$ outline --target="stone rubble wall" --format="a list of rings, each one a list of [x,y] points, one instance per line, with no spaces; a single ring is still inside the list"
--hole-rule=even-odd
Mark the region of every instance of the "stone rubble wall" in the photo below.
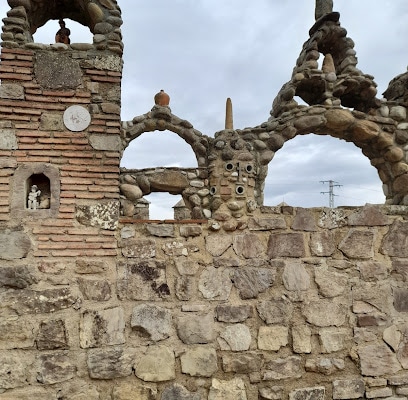
[[[213,233],[208,223],[136,223],[120,222],[116,235],[120,255],[116,257],[51,257],[36,257],[27,246],[38,239],[34,234],[14,239],[14,248],[6,247],[1,236],[0,297],[0,399],[191,399],[195,400],[278,399],[355,399],[372,398],[407,399],[408,387],[407,329],[408,289],[407,206],[368,206],[360,208],[305,209],[286,206],[266,207],[249,221],[248,230],[231,233]]]

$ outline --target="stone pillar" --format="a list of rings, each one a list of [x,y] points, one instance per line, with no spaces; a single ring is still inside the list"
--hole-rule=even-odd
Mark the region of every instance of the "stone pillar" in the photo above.
[[[315,19],[317,20],[323,16],[332,12],[333,12],[333,0],[316,0]]]

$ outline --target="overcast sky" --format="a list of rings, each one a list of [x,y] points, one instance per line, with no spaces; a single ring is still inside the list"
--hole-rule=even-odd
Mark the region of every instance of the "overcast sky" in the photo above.
[[[298,56],[314,22],[314,0],[185,0],[119,0],[123,15],[124,24],[122,30],[125,46],[122,94],[122,120],[130,120],[135,116],[148,112],[154,104],[153,97],[162,88],[171,96],[170,106],[174,114],[191,122],[196,129],[209,136],[224,128],[226,97],[232,97],[235,128],[257,126],[268,119],[272,102],[283,84],[289,80]],[[306,135],[287,142],[270,163],[265,196],[265,205],[275,205],[283,201],[291,205],[307,207],[328,205],[328,194],[320,194],[329,189],[319,181],[333,180],[344,186],[336,187],[335,205],[361,205],[367,203],[383,203],[382,185],[375,169],[353,144],[326,136]],[[393,77],[406,71],[408,60],[406,41],[408,34],[408,0],[334,0],[334,10],[340,12],[340,22],[354,41],[359,63],[357,68],[375,77],[379,99]],[[196,162],[192,151],[179,137],[170,132],[146,133],[132,143],[125,153],[122,165],[128,168],[138,168],[175,165],[185,167],[195,167]],[[67,25],[72,31],[71,42],[91,42],[91,34],[87,30],[67,19]],[[35,42],[52,43],[58,24],[53,21],[37,31]],[[9,8],[4,0],[0,3],[0,13],[3,18]],[[172,211],[166,206],[167,211],[155,216],[170,218]],[[163,206],[155,199],[151,209]],[[178,201],[173,196],[170,201],[174,204]]]

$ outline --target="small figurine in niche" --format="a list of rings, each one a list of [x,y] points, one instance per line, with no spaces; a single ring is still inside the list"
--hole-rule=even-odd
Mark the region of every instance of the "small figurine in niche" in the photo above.
[[[41,191],[39,190],[37,185],[32,185],[31,188],[31,190],[28,195],[28,209],[35,210],[38,208],[39,204],[39,203],[38,199],[41,194]]]
[[[66,29],[65,23],[61,18],[59,21],[60,28],[56,34],[55,38],[55,42],[58,43],[70,44],[70,39],[69,37],[71,32],[70,31],[67,27]]]

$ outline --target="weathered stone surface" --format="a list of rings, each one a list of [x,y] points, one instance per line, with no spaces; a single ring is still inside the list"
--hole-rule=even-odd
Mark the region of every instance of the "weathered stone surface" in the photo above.
[[[18,147],[18,142],[15,130],[13,129],[0,129],[0,149],[3,150],[16,150]],[[1,84],[0,89],[2,86]]]
[[[220,346],[221,350],[242,351],[248,350],[251,344],[251,334],[249,329],[247,325],[241,324],[237,324],[233,325],[227,326],[218,339]]]
[[[77,298],[72,295],[70,289],[66,288],[60,289],[52,289],[40,291],[29,290],[27,289],[23,291],[8,290],[0,293],[0,303],[3,309],[11,310],[19,315],[28,314],[50,313],[69,308],[77,302]]]
[[[68,344],[68,340],[65,323],[63,320],[49,320],[51,321],[42,322],[40,325],[38,334],[36,338],[36,342],[38,350],[46,350],[65,349],[69,348]]]
[[[357,265],[358,269],[360,270],[361,278],[366,281],[374,281],[386,279],[390,275],[386,264],[373,261],[368,261],[366,262],[359,262]]]
[[[258,269],[252,268],[250,269],[240,269],[233,272],[232,278],[234,286],[238,289],[241,299],[247,299],[256,298],[259,294],[265,291],[272,286],[275,280],[276,270],[272,269],[260,268]]]
[[[33,284],[38,282],[38,280],[34,274],[34,269],[26,266],[0,266],[0,287],[3,287],[17,289],[23,289],[28,287]]]
[[[118,265],[118,293],[120,298],[126,298],[132,300],[159,300],[165,298],[170,295],[170,290],[167,284],[165,265],[163,262],[145,261],[137,262],[122,263]]]
[[[61,52],[39,52],[36,56],[36,61],[34,70],[37,81],[43,88],[54,89],[62,88],[67,89],[76,89],[82,82],[82,72],[77,60],[72,59],[69,55]]]
[[[314,388],[309,388],[299,389],[292,391],[289,395],[289,400],[325,400],[325,388],[323,387],[312,387]]]
[[[262,380],[266,381],[271,380],[278,380],[292,378],[300,378],[302,375],[301,367],[302,365],[302,358],[297,356],[289,356],[291,357],[280,358],[272,360],[266,362],[263,370],[262,371]]]
[[[288,334],[289,332],[288,327],[282,326],[270,326],[266,327],[264,326],[260,326],[258,334],[258,348],[262,350],[274,351],[278,351],[282,347],[286,346],[288,343]]]
[[[131,325],[132,329],[136,330],[147,336],[150,339],[154,341],[160,341],[169,337],[172,329],[172,316],[169,310],[153,305],[142,304],[133,308],[131,320]]]
[[[278,233],[274,234],[271,234],[269,238],[268,245],[267,254],[269,258],[298,257],[300,258],[305,256],[305,246],[304,237],[303,233]]]
[[[310,287],[310,277],[303,264],[299,261],[286,261],[283,276],[283,281],[286,289],[290,291],[307,291]]]
[[[218,257],[224,254],[232,244],[232,236],[230,235],[225,235],[219,234],[221,235],[211,235],[206,237],[206,248],[209,253],[214,257]]]
[[[296,211],[296,215],[293,221],[292,228],[292,230],[313,232],[317,230],[317,226],[314,217],[313,213],[309,210],[302,208],[297,208]]]
[[[146,229],[148,232],[150,234],[157,237],[174,237],[175,235],[174,225],[164,224],[148,224],[147,226],[146,224]]]
[[[186,388],[179,384],[176,383],[164,389],[163,394],[162,392],[161,400],[202,400],[202,398],[200,394],[191,392],[186,389]],[[140,399],[143,400],[145,399]]]
[[[330,353],[340,351],[346,347],[347,341],[351,339],[351,332],[344,328],[324,328],[319,331],[319,337],[321,345],[321,353]]]
[[[348,283],[348,279],[346,275],[334,272],[333,270],[328,268],[324,266],[315,267],[315,282],[319,288],[319,292],[325,297],[331,298],[339,296],[344,293],[347,288]]]
[[[199,281],[199,289],[202,294],[204,298],[212,300],[227,300],[229,297],[232,288],[232,284],[229,270],[220,268],[217,269],[211,266],[212,267],[208,267],[201,273]]]
[[[155,257],[156,253],[156,244],[154,240],[142,239],[130,239],[122,242],[122,254],[126,257],[131,258],[135,258],[146,259]]]
[[[402,340],[398,347],[397,356],[398,361],[399,361],[404,369],[408,369],[408,331],[405,327],[405,332],[404,332]]]
[[[111,287],[108,281],[102,280],[78,278],[78,282],[79,288],[85,300],[108,301],[111,297]]]
[[[135,203],[140,199],[143,197],[143,193],[139,186],[125,183],[120,185],[120,190],[121,192],[130,202]]]
[[[196,261],[190,260],[189,261],[187,258],[177,259],[175,261],[175,265],[179,274],[182,275],[186,275],[195,276],[198,271],[200,267],[200,263]]]
[[[261,355],[254,353],[244,352],[246,353],[233,353],[235,354],[227,353],[223,354],[222,359],[222,363],[224,372],[232,372],[240,374],[247,374],[253,372],[258,372],[261,368],[262,363],[262,359]]]
[[[340,304],[334,302],[329,300],[323,299],[319,301],[312,301],[308,304],[305,304],[303,308],[303,314],[308,322],[312,324],[320,327],[333,326],[340,326],[344,324],[346,319],[346,312],[345,307]]]
[[[2,83],[0,87],[0,98],[4,99],[23,100],[24,98],[24,88],[22,85],[16,84],[12,84]]]
[[[175,379],[175,357],[173,352],[169,348],[162,346],[147,347],[146,354],[142,356],[136,364],[136,376],[144,381],[155,382],[161,382]]]
[[[62,131],[64,128],[63,119],[61,114],[42,113],[40,123],[40,129],[44,131]]]
[[[187,374],[191,376],[204,377],[210,377],[217,372],[218,368],[217,360],[217,356],[216,352],[214,348],[196,347],[188,350],[180,357],[182,373]]]
[[[360,210],[348,216],[348,224],[352,226],[385,226],[390,224],[390,220],[389,217],[383,214],[379,206],[366,205]]]
[[[1,362],[0,365],[0,389],[9,389],[21,387],[26,386],[29,378],[29,370],[28,372],[25,366],[33,362],[30,356],[22,360],[20,356],[13,356],[8,353],[10,352],[1,352],[0,355]]]
[[[388,314],[392,308],[392,297],[391,288],[389,282],[380,282],[374,283],[366,283],[362,282],[352,287],[353,301],[362,301],[375,308],[377,310],[369,310],[372,311],[379,311]]]
[[[388,374],[393,374],[402,369],[401,366],[397,359],[395,354],[383,343],[373,343],[363,346],[359,346],[358,353],[360,359],[361,371],[362,375],[367,376],[382,376]]]
[[[234,236],[233,241],[233,247],[236,254],[247,259],[262,257],[264,254],[265,249],[261,242],[259,238],[256,234],[245,234],[243,235],[238,235]]]
[[[235,378],[229,381],[226,381],[215,379],[212,380],[212,385],[209,392],[208,400],[247,400],[245,385],[244,381],[239,378]]]
[[[175,293],[178,299],[183,301],[187,301],[192,299],[197,290],[196,285],[195,279],[193,277],[189,276],[182,276],[176,278],[175,287]]]
[[[355,119],[349,110],[333,109],[328,111],[324,114],[327,120],[327,127],[336,131],[342,131],[348,128],[352,125]]]
[[[345,364],[343,359],[335,358],[329,358],[323,357],[325,358],[316,358],[318,359],[309,358],[306,360],[305,367],[306,372],[312,372],[322,374],[327,376],[335,373],[339,371],[345,369]]]
[[[277,217],[265,218],[252,218],[249,220],[248,227],[251,231],[266,231],[278,229],[285,229],[286,227],[286,222],[284,218],[285,217],[278,216]]]
[[[21,259],[26,257],[31,248],[32,244],[30,239],[26,233],[20,231],[0,230],[0,259],[6,260],[10,260]]]
[[[82,315],[80,326],[80,344],[82,348],[99,347],[105,345],[116,345],[125,343],[125,337],[124,332],[125,328],[124,313],[123,309],[121,307],[111,308],[111,309],[96,311],[85,311]]]
[[[323,231],[321,232],[316,232],[312,233],[310,243],[310,248],[311,252],[314,256],[323,257],[328,257],[332,255],[336,251],[336,247],[334,239],[332,232],[328,231]]]
[[[333,382],[333,400],[341,400],[358,399],[364,397],[365,389],[365,385],[363,379],[347,379],[343,380],[337,380]]]
[[[22,348],[30,348],[34,346],[34,330],[32,325],[27,321],[20,319],[16,321],[9,321],[5,319],[0,322],[0,350]]]
[[[28,388],[19,389],[13,390],[8,390],[7,392],[0,394],[0,400],[29,400],[36,399],[53,400],[53,394],[51,394],[50,390],[45,388],[29,386]],[[75,400],[84,400],[82,399],[72,399]]]
[[[339,250],[343,252],[347,257],[351,258],[364,259],[368,259],[373,258],[374,252],[373,248],[374,242],[374,233],[371,231],[360,231],[355,229],[351,229],[346,236],[339,245]]]
[[[225,305],[221,304],[216,307],[216,317],[219,322],[235,323],[242,322],[253,316],[253,307],[249,305]]]
[[[330,209],[324,209],[321,213],[318,222],[318,226],[325,229],[333,229],[347,225],[347,219],[344,210],[338,209],[328,208]]]
[[[100,274],[106,271],[108,267],[106,263],[102,260],[93,260],[83,258],[75,260],[75,272],[78,274]]]
[[[395,325],[392,325],[384,330],[383,333],[383,339],[385,343],[389,345],[391,349],[396,353],[401,342],[402,335],[401,333]]]
[[[111,348],[97,349],[89,349],[87,363],[90,377],[94,379],[113,379],[128,376],[132,373],[132,365],[130,356],[124,353],[123,347],[112,347]]]
[[[75,377],[76,373],[76,368],[75,366],[68,357],[68,356],[62,353],[58,353],[54,354],[46,354],[39,357],[40,366],[36,377],[37,381],[43,384],[54,384],[59,382],[63,382],[71,379]]]
[[[265,387],[259,388],[259,391],[260,399],[265,400],[280,400],[284,399],[284,388],[281,386],[272,386],[268,387]]]
[[[267,324],[277,324],[283,325],[288,324],[292,317],[293,310],[293,306],[288,300],[282,299],[277,299],[275,300],[266,300],[258,303],[256,307],[259,315],[262,320]]]
[[[181,236],[187,238],[194,237],[198,237],[202,235],[202,229],[200,226],[184,225],[179,227],[180,235]]]
[[[149,177],[151,188],[160,191],[168,192],[173,193],[180,193],[181,191],[189,186],[189,182],[185,175],[184,176],[181,172],[168,170],[151,174]]]
[[[303,354],[308,354],[312,352],[311,336],[311,329],[306,325],[296,325],[292,327],[292,331],[293,351],[299,354],[305,353]]]
[[[393,257],[408,258],[408,222],[395,221],[391,227],[389,231],[385,236],[381,248],[381,252],[386,255]]]
[[[135,382],[130,383],[122,382],[113,388],[112,396],[112,400],[156,400],[157,390],[153,388],[143,385],[135,384]],[[95,400],[99,400],[99,393],[95,399]],[[85,400],[89,399],[87,396],[86,398],[77,400]]]
[[[177,332],[180,339],[186,344],[204,344],[212,342],[215,338],[215,332],[214,319],[212,314],[206,314],[204,315],[188,315],[179,317],[176,324]]]
[[[119,202],[113,201],[105,204],[99,204],[87,206],[77,206],[76,214],[76,218],[82,225],[97,227],[108,230],[114,230],[117,228],[119,215]]]
[[[90,144],[95,150],[104,151],[122,151],[122,144],[119,136],[114,135],[94,134],[90,134],[89,139]]]

